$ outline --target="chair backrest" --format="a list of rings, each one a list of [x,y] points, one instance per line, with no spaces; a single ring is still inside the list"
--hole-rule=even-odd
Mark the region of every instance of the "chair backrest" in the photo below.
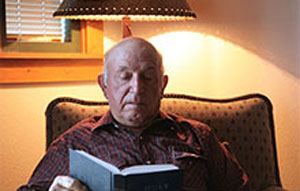
[[[270,100],[266,97],[260,94],[253,94],[227,99],[209,99],[192,96],[175,94],[166,94],[162,100],[161,109],[166,112],[178,114],[184,117],[204,122],[213,128],[221,141],[225,141],[229,143],[231,152],[235,155],[243,167],[247,172],[249,176],[249,181],[250,185],[253,190],[260,190],[269,186],[281,186],[278,169],[273,120],[272,107]],[[87,101],[71,98],[62,97],[54,100],[49,104],[46,112],[47,124],[47,149],[52,141],[65,131],[76,123],[85,118],[97,115],[101,115],[108,110],[108,102],[97,102]]]

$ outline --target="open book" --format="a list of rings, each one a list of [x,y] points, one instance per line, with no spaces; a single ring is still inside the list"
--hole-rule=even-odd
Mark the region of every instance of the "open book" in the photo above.
[[[181,191],[182,175],[182,171],[177,166],[170,164],[141,165],[132,166],[121,170],[115,166],[102,160],[83,151],[69,149],[70,175],[75,178],[78,179],[86,185],[88,186],[91,191]]]

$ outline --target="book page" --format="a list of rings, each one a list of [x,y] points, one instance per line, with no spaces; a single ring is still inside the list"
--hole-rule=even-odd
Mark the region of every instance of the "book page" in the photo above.
[[[83,151],[79,150],[75,150],[75,152],[77,152],[93,161],[98,164],[99,164],[105,168],[110,171],[114,174],[120,174],[120,170],[115,166],[109,163],[102,160],[101,159],[87,153]]]
[[[172,164],[156,164],[154,165],[138,165],[129,167],[122,170],[121,169],[121,173],[122,175],[137,174],[147,173],[158,172],[174,170],[180,169],[178,167]]]

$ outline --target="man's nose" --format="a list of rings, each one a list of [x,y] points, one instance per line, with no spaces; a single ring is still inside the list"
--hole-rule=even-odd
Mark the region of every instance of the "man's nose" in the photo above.
[[[143,83],[141,78],[138,74],[134,74],[136,75],[133,75],[131,82],[131,90],[136,93],[140,93],[142,91],[143,87]]]

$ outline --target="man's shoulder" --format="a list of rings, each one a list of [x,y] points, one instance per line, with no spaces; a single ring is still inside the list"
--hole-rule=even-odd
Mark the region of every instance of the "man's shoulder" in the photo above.
[[[182,116],[176,114],[170,113],[168,113],[168,116],[173,119],[176,123],[183,127],[188,128],[195,131],[199,131],[201,134],[205,133],[209,133],[213,130],[208,125],[203,122],[193,119]]]
[[[102,117],[103,116],[92,116],[94,117],[89,117],[82,120],[76,123],[71,127],[70,128],[66,133],[79,131],[85,130],[91,132],[97,125],[97,124]]]
[[[78,122],[74,125],[74,127],[78,126],[91,125],[92,125],[98,122],[102,117],[102,116],[103,115],[99,116],[88,117]]]
[[[82,120],[72,125],[68,128],[62,133],[58,136],[58,140],[62,140],[61,139],[65,140],[77,138],[79,139],[84,136],[92,134],[93,129],[94,129],[98,122],[102,117],[103,116],[96,116],[92,117],[89,117]]]
[[[88,142],[84,140],[89,138],[92,134],[93,129],[94,129],[98,122],[102,117],[103,116],[95,116],[93,117],[86,118],[80,121],[73,125],[60,135],[53,141],[54,145],[66,144],[69,145],[74,143],[75,145],[75,142]]]

